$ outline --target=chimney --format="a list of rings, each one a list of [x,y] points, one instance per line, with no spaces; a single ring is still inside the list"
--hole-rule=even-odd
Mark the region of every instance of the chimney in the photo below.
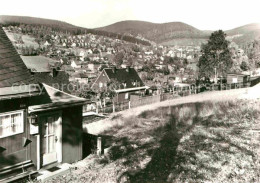
[[[116,67],[114,66],[111,67],[113,73],[115,73],[116,69]]]
[[[126,66],[126,72],[129,72],[130,70],[130,66]]]
[[[56,68],[52,68],[51,73],[51,74],[52,77],[56,77],[57,76],[57,72]]]

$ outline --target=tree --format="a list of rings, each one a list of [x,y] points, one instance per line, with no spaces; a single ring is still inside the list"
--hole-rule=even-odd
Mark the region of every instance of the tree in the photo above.
[[[108,68],[108,66],[104,64],[99,67],[99,71],[101,71],[106,68]]]
[[[124,54],[121,52],[120,52],[116,54],[115,57],[115,63],[118,67],[119,66],[123,63]]]
[[[214,77],[216,73],[221,76],[225,75],[225,74],[231,70],[232,66],[231,52],[230,51],[228,47],[229,43],[230,42],[225,39],[226,35],[222,30],[220,30],[212,33],[207,43],[203,45],[202,46],[202,55],[199,59],[198,68],[199,66],[199,77],[212,78]]]
[[[133,66],[134,65],[134,61],[132,57],[129,57],[127,60],[127,62],[129,66]]]
[[[240,68],[244,71],[245,71],[249,70],[249,66],[247,62],[243,61],[242,62],[240,66]]]
[[[251,43],[247,46],[246,51],[248,55],[249,59],[249,64],[251,69],[254,70],[256,68],[260,67],[260,40],[253,40],[255,41]]]

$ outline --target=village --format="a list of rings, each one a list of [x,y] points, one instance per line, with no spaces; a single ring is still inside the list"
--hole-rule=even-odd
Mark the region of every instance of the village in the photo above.
[[[167,77],[175,78],[176,82],[181,82],[182,79],[194,78],[197,67],[196,66],[200,52],[200,47],[196,47],[188,46],[184,47],[178,46],[171,47],[159,46],[149,46],[137,45],[116,39],[112,39],[108,37],[98,36],[90,34],[82,35],[67,35],[59,33],[51,33],[44,36],[37,46],[37,44],[31,46],[25,43],[21,44],[22,41],[14,41],[15,45],[22,57],[25,63],[31,64],[32,72],[41,72],[32,67],[38,67],[37,56],[34,56],[38,49],[38,55],[41,56],[38,60],[50,65],[56,61],[62,71],[69,73],[69,81],[89,82],[93,82],[102,69],[113,65],[120,68],[133,67],[139,74],[141,78],[148,82],[151,81],[155,81],[164,82]],[[21,28],[11,26],[5,28],[7,32],[23,36]],[[150,82],[149,85],[154,85],[154,82]],[[28,49],[28,52],[25,53],[24,49]],[[29,54],[29,46],[31,50]],[[35,60],[33,64],[32,58]],[[163,80],[161,79],[163,75]]]
[[[238,150],[237,156],[243,156],[249,159],[241,169],[235,171],[239,178],[230,173],[222,179],[235,181],[241,178],[247,167],[252,172],[260,167],[252,162],[259,160],[249,147],[250,143],[256,149],[257,137],[243,131],[257,129],[259,96],[260,68],[259,56],[260,42],[255,41],[247,45],[236,44],[230,37],[226,40],[226,34],[221,30],[212,32],[206,42],[200,45],[163,45],[134,34],[117,35],[84,29],[70,31],[44,25],[22,24],[0,25],[0,182],[105,182],[106,178],[111,182],[168,182],[183,182],[186,178],[183,172],[190,176],[190,180],[205,181],[208,175],[217,170],[221,171],[220,164],[231,169],[242,161],[238,157],[235,165],[225,159]],[[217,152],[216,147],[223,150],[217,159],[212,158]],[[213,167],[204,162],[204,157],[211,159]],[[204,170],[203,177],[198,177],[196,170]],[[209,146],[210,158],[203,154]],[[244,180],[253,180],[254,172]],[[200,167],[193,168],[196,158]],[[160,170],[153,171],[157,164]],[[213,182],[218,179],[212,175]],[[242,144],[235,142],[238,138]],[[196,148],[202,150],[197,153]],[[224,42],[218,43],[219,39]],[[171,158],[176,155],[177,159]]]

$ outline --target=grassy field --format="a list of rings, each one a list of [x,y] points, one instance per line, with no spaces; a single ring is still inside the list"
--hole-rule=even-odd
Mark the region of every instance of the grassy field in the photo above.
[[[145,111],[138,115],[125,118],[120,115],[114,116],[111,120],[116,121],[116,125],[105,131],[104,134],[112,137],[113,142],[106,155],[101,157],[94,155],[89,156],[84,160],[74,164],[74,168],[71,173],[65,176],[54,179],[53,182],[260,182],[260,169],[259,124],[260,126],[259,117],[260,111],[259,107],[260,101],[237,100],[232,101],[220,102],[199,102],[182,104],[175,106],[162,107],[155,110]]]
[[[19,33],[14,33],[6,31],[5,31],[8,37],[11,41],[13,44],[15,41],[15,37],[19,37],[22,36],[22,41],[23,39],[24,44],[22,44],[19,46],[29,47],[31,46],[35,48],[37,48],[40,46],[35,42],[35,38],[32,37],[28,35],[24,35]]]

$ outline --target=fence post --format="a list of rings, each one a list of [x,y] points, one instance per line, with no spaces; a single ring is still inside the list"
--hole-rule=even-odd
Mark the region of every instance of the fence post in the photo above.
[[[102,139],[103,138],[99,137],[97,139],[97,153],[100,157],[102,153]]]
[[[113,101],[113,114],[115,111],[115,105]]]
[[[129,110],[131,107],[131,101],[129,99]]]
[[[96,111],[97,115],[99,112],[98,107],[98,103],[96,103]]]

